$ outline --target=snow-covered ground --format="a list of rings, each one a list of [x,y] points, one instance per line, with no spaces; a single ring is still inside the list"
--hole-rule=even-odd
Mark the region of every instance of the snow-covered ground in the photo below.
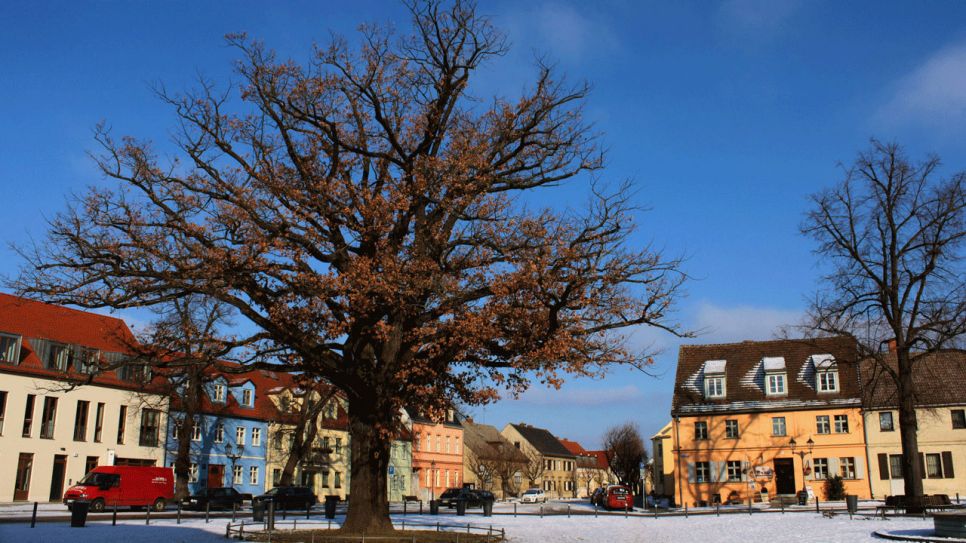
[[[458,517],[454,515],[393,517],[398,527],[405,520],[407,529],[419,523],[435,527],[436,522],[484,527],[505,528],[508,540],[514,543],[564,542],[569,543],[648,543],[677,542],[768,543],[778,540],[784,543],[809,542],[842,543],[882,541],[874,538],[872,532],[879,529],[900,530],[931,530],[932,520],[897,518],[886,520],[849,519],[847,515],[838,515],[830,519],[814,513],[761,513],[753,515],[736,514],[717,516],[652,518],[612,516],[595,518],[591,516],[548,516],[543,518],[531,516]],[[124,541],[142,543],[208,543],[223,542],[227,520],[213,520],[208,524],[194,518],[177,525],[174,520],[153,520],[150,526],[145,526],[144,521],[120,520],[118,526],[111,526],[110,522],[94,522],[83,528],[70,528],[66,522],[39,523],[32,530],[28,524],[0,524],[0,543],[60,542],[79,543],[100,543],[106,541]]]

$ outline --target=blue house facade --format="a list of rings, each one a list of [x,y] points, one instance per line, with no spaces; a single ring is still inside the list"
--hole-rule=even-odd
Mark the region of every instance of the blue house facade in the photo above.
[[[190,492],[195,493],[206,487],[234,487],[239,493],[262,494],[265,488],[268,427],[266,404],[273,405],[257,386],[255,380],[246,377],[218,376],[206,385],[207,395],[202,414],[197,415],[191,442],[191,462],[189,484]],[[172,408],[168,421],[165,464],[173,467],[178,449],[176,426],[184,419],[184,414]]]

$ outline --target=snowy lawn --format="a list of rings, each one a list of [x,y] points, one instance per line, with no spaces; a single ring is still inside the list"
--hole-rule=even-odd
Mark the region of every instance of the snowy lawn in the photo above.
[[[716,516],[651,518],[643,517],[624,517],[550,516],[542,518],[531,516],[458,517],[453,515],[394,517],[398,528],[405,519],[407,528],[416,528],[418,524],[435,527],[436,522],[484,527],[505,528],[509,542],[516,543],[567,542],[647,543],[676,542],[769,543],[779,539],[783,543],[806,542],[844,543],[881,541],[871,536],[875,529],[927,530],[932,528],[932,519],[849,520],[847,515],[839,515],[831,519],[812,513],[779,514],[767,513],[750,516],[739,514]],[[48,542],[95,543],[118,541],[133,543],[224,543],[226,520],[214,520],[208,525],[202,520],[183,521],[179,526],[172,520],[158,520],[146,527],[142,521],[119,521],[118,526],[111,526],[109,522],[94,522],[81,529],[72,529],[65,523],[39,523],[33,530],[26,524],[0,524],[0,543]]]

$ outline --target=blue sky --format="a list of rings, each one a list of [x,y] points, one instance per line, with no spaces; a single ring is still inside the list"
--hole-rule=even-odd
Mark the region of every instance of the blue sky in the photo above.
[[[588,80],[594,89],[586,107],[609,152],[605,180],[634,180],[639,204],[651,210],[641,215],[635,243],[652,242],[672,254],[687,254],[692,281],[677,315],[685,327],[707,331],[693,343],[771,338],[779,325],[796,322],[818,281],[821,265],[797,230],[809,194],[840,179],[839,162],[849,162],[871,137],[902,142],[915,158],[934,151],[944,159],[945,173],[966,168],[966,2],[856,2],[761,0],[670,2],[537,0],[532,2],[480,1],[480,8],[508,33],[513,50],[481,71],[474,90],[479,95],[516,93],[532,79],[534,58],[546,57],[573,81]],[[100,180],[85,153],[93,148],[92,127],[103,119],[118,133],[150,138],[163,147],[173,126],[172,116],[151,92],[151,83],[162,82],[170,89],[189,88],[198,74],[227,82],[236,53],[224,45],[222,35],[240,30],[262,39],[286,58],[305,59],[313,42],[327,42],[330,30],[354,40],[356,26],[365,20],[407,25],[404,9],[397,2],[30,2],[0,1],[0,186],[5,204],[0,231],[0,274],[15,274],[21,260],[7,245],[45,237],[45,219],[63,208],[66,196]],[[653,377],[618,368],[601,381],[571,380],[561,391],[533,390],[519,399],[475,411],[477,419],[494,425],[524,420],[595,448],[606,426],[632,419],[650,436],[668,417],[678,340],[647,330],[634,332],[634,342],[662,348]],[[579,191],[565,190],[546,194],[550,205],[567,206]],[[135,324],[148,318],[143,314],[128,315]]]

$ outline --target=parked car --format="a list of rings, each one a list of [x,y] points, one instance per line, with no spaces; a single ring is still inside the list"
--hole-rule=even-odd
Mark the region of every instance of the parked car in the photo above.
[[[246,495],[239,492],[233,488],[227,487],[214,487],[212,488],[206,488],[184,500],[184,504],[187,508],[199,510],[212,509],[231,509],[235,506],[241,506],[246,498]],[[247,495],[247,500],[251,500],[251,495]]]
[[[536,503],[541,502],[546,503],[547,499],[545,491],[541,489],[535,488],[531,488],[526,491],[520,498],[520,503]]]
[[[307,487],[291,486],[276,487],[261,495],[255,496],[252,500],[253,506],[257,503],[266,503],[270,501],[275,502],[275,509],[299,509],[303,510],[317,503],[319,498]]]
[[[174,476],[171,468],[133,466],[97,466],[75,485],[66,490],[63,497],[63,502],[70,510],[74,501],[83,500],[90,502],[90,512],[101,512],[108,506],[151,507],[156,511],[163,511],[168,503],[174,499]]]
[[[604,498],[606,495],[606,487],[597,487],[593,492],[590,497],[590,503],[597,506],[603,506]]]
[[[468,488],[452,488],[448,489],[441,494],[438,500],[440,505],[452,508],[456,507],[456,503],[460,501],[465,501],[468,507],[482,507],[484,502],[489,501],[495,501],[495,497],[491,492],[483,490]]]
[[[621,485],[609,485],[606,489],[605,493],[602,497],[602,505],[607,509],[633,509],[633,493],[629,487]]]

